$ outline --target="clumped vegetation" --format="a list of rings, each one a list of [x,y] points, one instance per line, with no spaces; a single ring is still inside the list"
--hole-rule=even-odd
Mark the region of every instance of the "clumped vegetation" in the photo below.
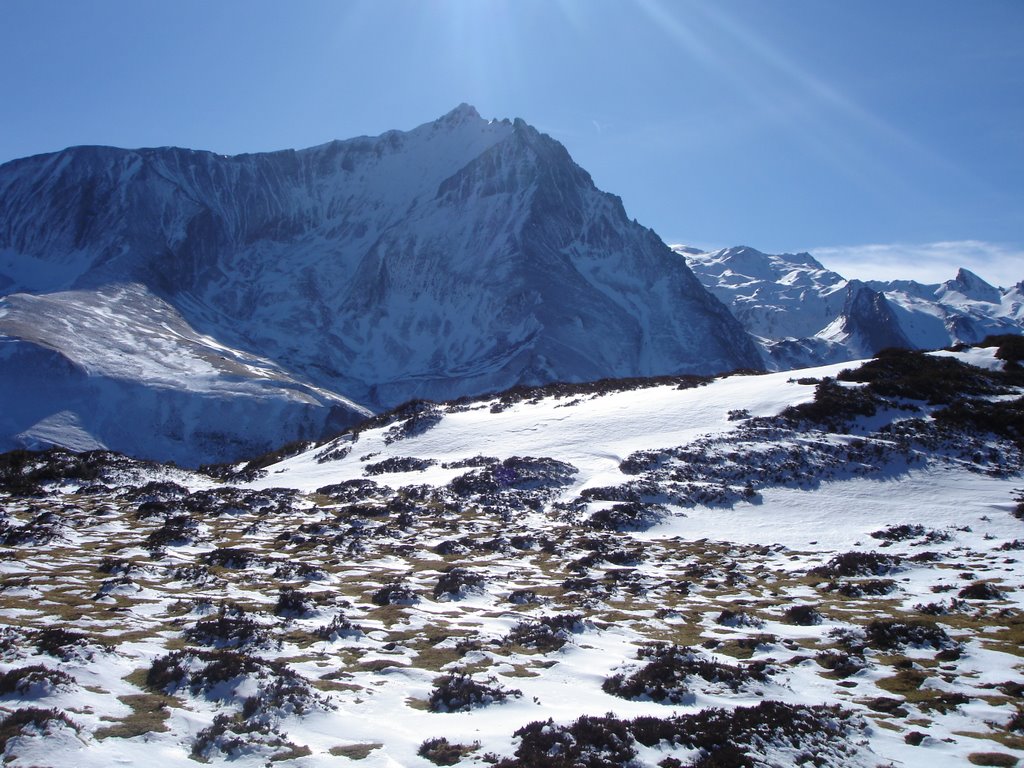
[[[15,450],[0,454],[0,493],[29,498],[47,496],[46,486],[63,482],[95,485],[99,483],[116,482],[118,471],[130,467],[140,467],[152,470],[158,469],[158,464],[128,458],[108,451],[89,451],[78,453],[56,447],[41,451]]]
[[[396,605],[411,605],[416,603],[419,599],[418,595],[406,584],[399,582],[395,582],[384,586],[379,589],[372,595],[371,600],[372,603],[379,606]]]
[[[816,386],[814,399],[810,402],[784,409],[780,415],[784,419],[793,423],[810,422],[837,429],[858,416],[873,416],[877,412],[878,402],[871,392],[855,387],[844,387],[832,379],[827,378],[820,381]]]
[[[146,674],[146,685],[152,690],[171,694],[181,687],[189,687],[193,694],[209,694],[225,683],[230,683],[248,675],[257,675],[265,670],[267,664],[247,654],[229,650],[209,651],[182,651],[175,651],[155,659]]]
[[[543,653],[559,650],[568,642],[572,634],[582,632],[584,628],[582,614],[561,614],[552,616],[545,616],[533,621],[522,622],[514,627],[504,638],[504,643],[531,648]]]
[[[536,504],[549,492],[570,484],[578,472],[577,468],[568,463],[545,457],[527,457],[513,456],[497,464],[487,466],[456,477],[448,486],[455,495],[461,497],[482,497],[486,500],[492,498],[497,500],[516,491],[526,505]]]
[[[436,679],[429,698],[428,706],[431,712],[459,712],[503,702],[509,698],[523,696],[519,689],[506,689],[492,676],[481,682],[472,678],[470,674],[463,671],[456,671]]]
[[[14,695],[26,698],[37,698],[45,696],[61,688],[66,688],[75,685],[75,679],[63,671],[40,665],[33,665],[24,667],[17,667],[0,674],[0,696]]]
[[[698,678],[708,683],[723,687],[735,693],[752,682],[766,683],[771,670],[765,662],[752,662],[742,666],[725,664],[716,661],[689,648],[672,645],[658,644],[640,650],[637,658],[648,661],[644,666],[632,673],[620,673],[606,679],[601,688],[607,693],[628,699],[647,699],[657,702],[673,704],[683,704],[693,701],[692,679]]]
[[[445,737],[436,737],[423,741],[417,751],[418,755],[439,766],[449,766],[457,764],[462,758],[477,750],[480,746],[478,742],[468,745],[449,742]]]
[[[209,565],[219,566],[223,568],[244,569],[255,566],[264,566],[267,562],[267,557],[258,552],[242,548],[230,547],[219,547],[201,556],[201,561]]]
[[[312,753],[308,747],[300,747],[291,742],[271,722],[266,719],[221,713],[215,716],[212,724],[198,733],[193,742],[190,756],[197,761],[208,762],[218,754],[230,760],[244,756],[257,754],[266,758],[267,764],[307,756]]]
[[[933,623],[918,621],[903,621],[887,619],[869,621],[865,627],[865,641],[868,646],[880,650],[897,650],[908,646],[933,648],[937,650],[954,648],[958,646],[942,628]]]
[[[250,617],[239,611],[229,611],[222,609],[217,616],[199,620],[195,625],[185,630],[183,634],[186,639],[198,645],[226,648],[238,648],[265,644],[268,640],[268,633]]]
[[[869,392],[882,397],[921,401],[934,405],[946,405],[963,398],[1007,394],[1009,382],[1001,373],[983,370],[949,357],[940,357],[916,351],[895,349],[885,351],[858,368],[844,370],[837,377],[840,381],[866,384]]]
[[[4,752],[9,741],[30,729],[42,735],[48,733],[52,728],[67,727],[78,733],[82,727],[68,717],[65,713],[56,708],[46,709],[31,707],[17,709],[4,717],[0,722],[0,753]]]
[[[823,565],[809,570],[811,575],[832,579],[840,577],[871,576],[879,576],[888,574],[898,569],[901,561],[898,556],[885,555],[874,552],[864,552],[854,551],[836,555]]]
[[[446,569],[439,578],[432,592],[435,598],[445,597],[451,599],[459,598],[471,592],[482,590],[485,580],[482,575],[464,567],[454,566]]]
[[[882,596],[894,592],[897,588],[897,583],[891,579],[864,579],[856,581],[831,581],[824,587],[824,591],[833,592],[846,598],[862,598],[868,596]]]
[[[407,418],[388,429],[384,437],[385,444],[390,444],[397,441],[423,434],[441,422],[443,415],[440,407],[428,401],[416,401],[404,407],[403,412],[411,414]]]
[[[568,725],[557,725],[551,720],[533,722],[514,732],[520,741],[514,756],[496,763],[501,768],[619,768],[631,764],[637,755],[637,743],[649,748],[663,743],[699,751],[699,757],[689,765],[704,768],[756,768],[760,763],[753,748],[781,747],[823,766],[841,766],[859,751],[852,737],[860,727],[849,712],[837,707],[791,705],[773,701],[766,701],[753,707],[739,707],[733,710],[706,709],[694,714],[666,718],[642,717],[629,721],[609,715],[602,717],[584,716]],[[683,765],[677,762],[664,765]]]
[[[976,346],[986,348],[997,347],[995,358],[1005,361],[1006,371],[1015,373],[1021,371],[1021,364],[1024,360],[1024,335],[1016,334],[1002,334],[989,336]]]
[[[514,759],[506,759],[497,764],[499,768],[616,768],[630,764],[637,754],[629,723],[610,715],[603,717],[583,716],[567,726],[557,726],[552,720],[532,722],[513,733],[520,740]]]
[[[891,525],[884,529],[875,531],[869,534],[873,538],[888,541],[902,541],[912,538],[924,536],[926,534],[926,530],[924,526],[919,524],[902,524],[898,525]]]
[[[162,526],[148,535],[145,542],[148,549],[170,546],[179,546],[191,543],[199,528],[199,522],[188,515],[176,515],[166,519]]]
[[[40,652],[54,657],[66,662],[78,655],[82,655],[88,658],[94,649],[109,650],[109,646],[84,634],[72,631],[59,626],[45,628],[35,633],[33,638],[36,649]]]
[[[961,589],[958,593],[958,598],[962,599],[977,600],[1003,600],[1007,596],[993,584],[990,582],[977,581]]]
[[[588,526],[598,529],[623,532],[647,530],[661,521],[666,513],[665,508],[659,505],[645,504],[635,501],[616,503],[609,508],[600,510],[592,514],[587,521]]]
[[[424,459],[412,457],[394,457],[375,463],[368,464],[363,468],[367,475],[378,475],[390,473],[411,472],[422,471],[436,464],[433,459]]]
[[[867,668],[867,662],[861,653],[855,651],[828,650],[818,652],[815,656],[815,662],[838,678],[845,679]]]
[[[296,456],[313,447],[314,443],[303,440],[297,440],[289,442],[278,448],[262,454],[247,461],[240,467],[236,464],[207,464],[199,467],[200,472],[222,482],[247,482],[255,480],[266,475],[266,468],[283,460]]]
[[[792,606],[786,609],[783,614],[783,621],[786,623],[799,626],[812,626],[822,623],[822,617],[819,611],[813,606],[800,604]]]
[[[559,382],[537,386],[517,386],[495,395],[487,395],[473,400],[498,399],[490,410],[495,413],[501,412],[520,402],[536,403],[545,398],[552,397],[559,399],[598,396],[614,392],[633,391],[661,386],[672,386],[678,389],[687,389],[708,384],[713,380],[706,377],[690,375],[681,376],[627,377],[579,383]]]

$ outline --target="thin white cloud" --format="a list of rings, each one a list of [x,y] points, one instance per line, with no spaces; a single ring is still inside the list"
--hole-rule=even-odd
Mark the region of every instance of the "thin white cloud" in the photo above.
[[[924,283],[939,283],[953,278],[960,267],[964,267],[994,285],[1006,287],[1024,280],[1024,250],[1003,244],[972,240],[911,244],[874,244],[817,248],[810,251],[823,265],[849,278],[868,280],[912,279]]]

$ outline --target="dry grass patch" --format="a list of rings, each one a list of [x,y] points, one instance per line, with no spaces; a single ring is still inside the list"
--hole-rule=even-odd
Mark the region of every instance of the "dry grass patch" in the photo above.
[[[339,757],[344,757],[353,760],[361,760],[366,758],[374,751],[383,747],[384,745],[378,742],[362,743],[343,746],[339,746],[331,747],[328,751],[332,756]]]
[[[870,713],[868,715],[874,724],[883,729],[899,733],[905,730],[900,726],[888,719],[889,716],[876,713]]]
[[[409,665],[390,659],[374,659],[360,662],[361,671],[374,672],[380,672],[388,669],[397,668],[408,668]]]
[[[720,653],[738,659],[751,659],[760,646],[772,645],[778,643],[778,638],[770,634],[758,634],[749,636],[728,638],[713,649],[715,653]]]
[[[1009,754],[992,752],[976,752],[968,754],[968,761],[973,765],[984,766],[988,766],[996,768],[1011,768],[1019,763],[1019,759]]]
[[[541,664],[535,665],[529,664],[511,664],[511,670],[503,670],[497,673],[502,677],[521,678],[526,678],[539,677],[542,673],[535,671],[534,667],[538,666],[542,668],[548,668],[548,666]]]
[[[391,605],[378,606],[374,607],[372,611],[367,614],[367,620],[372,621],[379,622],[383,628],[389,630],[396,625],[408,621],[411,612],[410,607],[397,604],[389,604]]]
[[[926,712],[936,712],[945,714],[970,701],[969,697],[961,693],[951,693],[921,686],[932,676],[918,670],[901,670],[897,675],[876,681],[876,685],[883,690],[903,698],[906,703],[913,705]]]
[[[310,681],[312,685],[319,690],[327,692],[350,693],[365,690],[364,686],[352,683],[339,682],[332,680],[322,678]]]
[[[908,699],[919,691],[924,682],[928,679],[928,675],[913,669],[900,670],[895,676],[876,680],[876,686],[885,691]]]
[[[420,649],[415,649],[415,646],[410,646],[416,650],[416,655],[414,659],[415,667],[432,671],[439,671],[446,665],[459,660],[462,656],[458,649],[449,647],[443,648],[438,648],[433,645],[427,645]]]
[[[172,697],[159,694],[144,693],[142,694],[131,694],[118,697],[120,701],[130,707],[132,711],[129,715],[114,724],[97,729],[93,734],[97,739],[116,738],[129,738],[154,732],[165,732],[169,730],[166,722],[170,715],[170,707],[181,707],[181,702]]]
[[[983,633],[979,632],[975,635],[984,647],[1024,658],[1024,616],[1018,614],[1000,621],[1003,625],[990,632]]]

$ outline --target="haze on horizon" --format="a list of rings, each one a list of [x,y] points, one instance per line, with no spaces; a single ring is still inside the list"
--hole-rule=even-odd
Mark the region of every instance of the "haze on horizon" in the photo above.
[[[11,0],[0,36],[0,89],[4,94],[0,132],[0,162],[83,143],[131,147],[175,145],[229,154],[310,146],[334,139],[414,128],[468,101],[486,118],[520,117],[561,141],[601,188],[621,196],[628,212],[667,240],[709,248],[745,244],[770,252],[809,250],[827,266],[849,277],[948,280],[962,264],[996,285],[1024,280],[1024,45],[1024,5],[1014,0],[823,3],[807,0],[768,4],[750,0],[704,3],[693,0],[487,0],[480,2],[389,0],[203,3],[196,0],[159,4],[112,0],[102,3]]]

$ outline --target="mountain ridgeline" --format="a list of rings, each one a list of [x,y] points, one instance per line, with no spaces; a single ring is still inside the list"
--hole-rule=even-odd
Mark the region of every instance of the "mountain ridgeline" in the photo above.
[[[238,458],[296,439],[312,439],[412,398],[446,399],[527,384],[669,374],[709,373],[762,366],[761,354],[748,333],[655,233],[628,218],[618,197],[600,191],[560,144],[520,120],[486,121],[466,105],[411,131],[332,142],[305,150],[231,156],[174,148],[130,150],[84,146],[0,165],[0,390],[7,408],[0,418],[0,448],[56,443],[76,448],[102,447],[189,464]]]
[[[808,253],[771,255],[744,246],[709,252],[683,246],[673,246],[709,290],[729,306],[734,315],[761,345],[767,366],[776,371],[867,358],[888,347],[925,350],[979,342],[990,335],[1024,333],[1024,281],[1006,289],[998,289],[963,267],[952,280],[930,285],[908,280],[890,282],[849,280],[823,266]]]

